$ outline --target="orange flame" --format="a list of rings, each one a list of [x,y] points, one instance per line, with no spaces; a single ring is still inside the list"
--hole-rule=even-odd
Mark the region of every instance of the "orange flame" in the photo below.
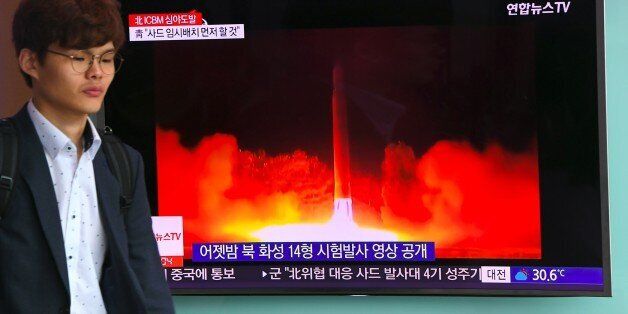
[[[508,153],[497,145],[491,145],[483,152],[478,152],[466,143],[442,141],[437,143],[423,156],[416,158],[412,149],[402,143],[389,145],[386,149],[381,178],[359,173],[352,173],[352,197],[354,205],[354,219],[358,225],[392,231],[405,240],[436,242],[437,257],[512,258],[540,258],[540,212],[538,182],[537,153],[533,150],[523,154]],[[180,145],[178,135],[174,132],[157,129],[159,215],[184,216],[185,257],[191,257],[191,244],[198,242],[222,242],[255,241],[254,232],[268,226],[298,223],[324,223],[331,217],[333,208],[334,172],[316,157],[298,150],[288,154],[269,156],[263,151],[255,152],[239,150],[236,137],[224,134],[216,134],[206,137],[194,149],[189,150]]]

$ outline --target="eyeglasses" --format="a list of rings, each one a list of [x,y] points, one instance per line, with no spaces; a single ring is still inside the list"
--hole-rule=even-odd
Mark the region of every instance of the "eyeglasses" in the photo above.
[[[47,50],[48,52],[69,58],[71,59],[72,68],[76,72],[81,74],[87,72],[92,66],[95,60],[97,59],[102,72],[107,75],[111,75],[115,73],[120,69],[124,59],[120,55],[113,51],[107,52],[100,55],[95,55],[84,51],[80,51],[73,55],[63,53],[51,50]]]

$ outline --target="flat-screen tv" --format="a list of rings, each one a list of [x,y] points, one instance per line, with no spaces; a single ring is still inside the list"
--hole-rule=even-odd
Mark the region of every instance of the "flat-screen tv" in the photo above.
[[[106,97],[106,122],[120,137],[143,154],[155,234],[166,279],[175,294],[395,294],[611,296],[606,148],[602,1],[429,0],[415,1],[327,1],[281,0],[255,1],[170,0],[154,1],[124,1],[121,9],[128,27],[128,41],[122,51],[125,62]]]

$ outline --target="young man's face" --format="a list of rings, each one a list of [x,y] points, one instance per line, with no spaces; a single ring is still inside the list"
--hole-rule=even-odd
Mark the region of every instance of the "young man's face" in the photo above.
[[[78,115],[91,114],[99,111],[106,93],[114,77],[114,73],[106,74],[97,59],[85,73],[78,73],[72,65],[72,59],[59,54],[47,52],[45,62],[38,62],[33,80],[33,95],[58,110]],[[113,43],[109,42],[105,45],[84,50],[88,56],[95,55],[101,55],[114,49]],[[80,52],[78,50],[62,48],[54,44],[47,50],[75,56]]]

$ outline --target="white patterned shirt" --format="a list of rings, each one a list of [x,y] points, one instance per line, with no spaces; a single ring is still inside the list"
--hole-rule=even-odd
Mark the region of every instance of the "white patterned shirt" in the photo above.
[[[64,243],[70,290],[70,313],[106,313],[99,283],[106,250],[106,236],[101,222],[92,161],[101,145],[101,140],[94,125],[88,117],[83,138],[84,151],[79,160],[77,156],[77,147],[69,138],[43,116],[36,108],[31,100],[28,104],[28,112],[33,122],[38,136],[44,148],[57,200]]]

